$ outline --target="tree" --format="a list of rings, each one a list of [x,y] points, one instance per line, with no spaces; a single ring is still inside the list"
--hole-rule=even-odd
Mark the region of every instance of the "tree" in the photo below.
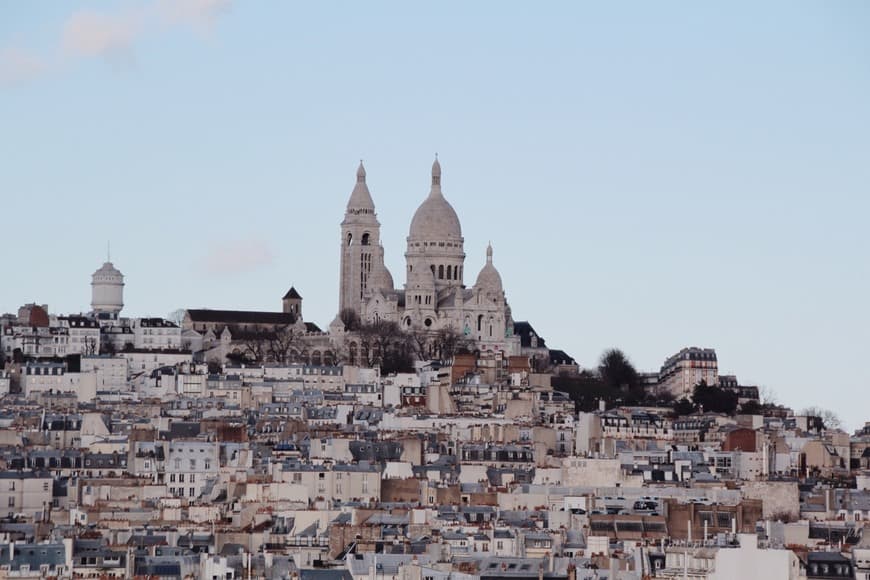
[[[763,414],[765,407],[755,400],[750,400],[740,406],[740,411],[742,414],[753,415],[758,415]]]
[[[243,353],[250,362],[257,364],[265,362],[268,348],[266,337],[263,332],[255,332],[250,334],[242,341]]]
[[[759,395],[760,401],[763,405],[768,406],[775,406],[778,402],[778,397],[775,391],[771,387],[767,386],[760,386],[759,389]]]
[[[466,353],[470,351],[470,342],[461,334],[451,327],[440,329],[436,332],[432,340],[432,345],[435,355],[444,363],[448,362],[457,354],[462,353]]]
[[[415,353],[418,360],[428,360],[432,352],[432,344],[433,336],[431,332],[416,325],[406,332],[410,343]]]
[[[729,389],[724,389],[717,386],[708,386],[705,381],[702,381],[695,386],[692,399],[695,406],[703,411],[728,414],[733,416],[738,404],[738,395]]]
[[[266,338],[266,354],[269,360],[283,364],[288,362],[291,357],[291,353],[294,351],[299,340],[300,335],[292,325],[288,325],[282,328],[277,328],[273,333],[269,333]]]
[[[350,332],[358,331],[362,326],[362,322],[358,313],[353,308],[345,308],[340,311],[339,316],[340,319],[344,325],[345,331]]]
[[[822,422],[824,428],[830,430],[842,429],[842,422],[839,416],[833,411],[816,406],[811,406],[802,410],[800,414],[804,416],[813,417],[818,417]]]
[[[371,367],[378,365],[383,375],[395,372],[409,372],[413,370],[414,350],[413,342],[409,336],[403,332],[396,322],[385,320],[379,320],[368,323],[363,323],[358,330],[359,344],[359,355],[362,362]]]
[[[674,413],[678,416],[684,416],[689,415],[695,412],[695,406],[686,398],[682,398],[673,405]]]
[[[566,393],[574,401],[576,411],[591,412],[598,410],[600,400],[610,403],[614,402],[618,391],[603,384],[598,375],[585,370],[576,376],[554,376],[551,380],[553,389]]]
[[[182,326],[185,317],[186,309],[177,309],[167,314],[167,320],[175,324],[180,327]]]
[[[608,350],[603,353],[599,362],[598,370],[602,381],[606,386],[631,390],[635,389],[639,385],[638,373],[626,355],[621,350],[613,348]]]

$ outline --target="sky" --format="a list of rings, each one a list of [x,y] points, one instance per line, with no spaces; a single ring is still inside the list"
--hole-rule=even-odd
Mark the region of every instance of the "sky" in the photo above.
[[[143,0],[132,2],[6,2],[0,3],[0,229],[4,240],[0,276],[0,312],[13,312],[25,302],[45,303],[58,314],[89,310],[90,276],[104,262],[109,241],[112,261],[126,276],[124,314],[164,316],[179,308],[277,309],[291,283],[302,293],[304,318],[325,328],[338,312],[339,227],[360,159],[364,159],[389,267],[401,285],[405,242],[412,214],[428,193],[430,168],[436,152],[442,164],[444,193],[459,214],[465,239],[467,284],[473,283],[490,240],[515,320],[529,320],[550,347],[564,349],[586,367],[594,367],[605,348],[620,347],[641,370],[654,370],[685,345],[716,348],[721,372],[762,387],[798,410],[811,405],[833,409],[853,429],[870,420],[870,229],[870,2],[436,2],[232,2],[228,0]]]

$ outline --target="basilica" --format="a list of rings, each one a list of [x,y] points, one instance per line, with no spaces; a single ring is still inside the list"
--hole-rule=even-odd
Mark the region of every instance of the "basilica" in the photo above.
[[[430,192],[416,211],[410,224],[405,255],[405,284],[397,288],[384,260],[384,249],[380,241],[380,228],[371,194],[366,183],[366,171],[361,161],[341,226],[341,239],[339,309],[342,314],[353,310],[363,322],[394,321],[403,329],[435,333],[445,329],[451,330],[473,343],[478,351],[500,351],[507,355],[520,354],[520,338],[514,334],[514,325],[499,273],[494,264],[491,244],[486,250],[486,261],[471,288],[465,285],[465,253],[461,225],[457,214],[442,192],[440,162],[436,159],[432,167]]]

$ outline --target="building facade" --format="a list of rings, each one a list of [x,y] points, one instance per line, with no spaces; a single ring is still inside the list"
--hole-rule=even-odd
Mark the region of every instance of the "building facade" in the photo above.
[[[659,375],[657,388],[659,393],[667,393],[677,399],[685,397],[691,398],[695,386],[702,382],[710,386],[715,386],[719,384],[717,355],[714,349],[693,347],[686,347],[667,359],[661,368]]]
[[[353,311],[365,322],[394,321],[405,331],[436,332],[450,329],[482,350],[502,351],[518,355],[520,346],[499,273],[494,264],[491,244],[486,251],[486,261],[472,287],[466,287],[464,275],[465,257],[464,240],[458,215],[442,193],[440,164],[437,158],[432,167],[430,193],[416,211],[410,225],[406,249],[406,283],[398,289],[384,261],[384,249],[380,243],[380,226],[366,181],[366,171],[361,163],[357,173],[357,181],[349,200],[341,227],[340,312]]]

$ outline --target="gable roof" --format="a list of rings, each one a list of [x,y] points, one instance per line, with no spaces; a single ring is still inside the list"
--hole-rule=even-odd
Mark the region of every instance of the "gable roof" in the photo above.
[[[186,311],[192,322],[231,324],[238,324],[242,323],[253,324],[294,324],[296,321],[296,317],[293,313],[275,312],[251,311],[225,310],[197,309],[190,309]]]
[[[302,299],[301,295],[298,292],[295,288],[296,287],[291,286],[291,287],[288,291],[284,296],[283,298],[284,300],[289,299]]]

